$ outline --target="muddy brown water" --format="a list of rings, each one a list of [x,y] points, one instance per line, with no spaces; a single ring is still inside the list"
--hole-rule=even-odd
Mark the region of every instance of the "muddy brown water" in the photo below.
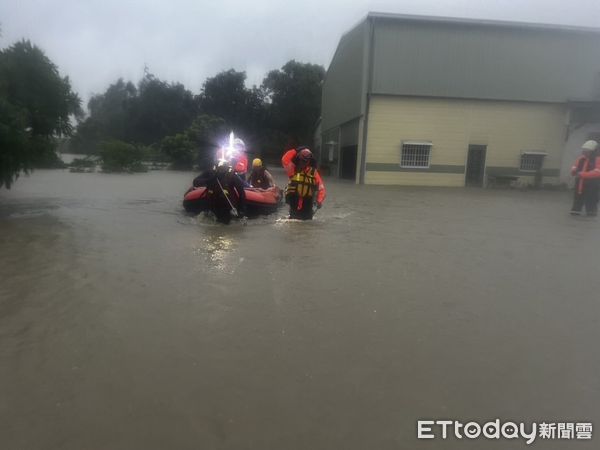
[[[181,197],[194,174],[165,171],[134,175],[82,174],[39,170],[0,193],[0,449],[439,449],[526,449],[523,441],[416,440],[417,419],[485,420],[600,422],[600,294],[600,221],[568,217],[569,193],[559,192],[381,187],[362,186],[326,179],[329,198],[312,223],[281,221],[285,211],[241,225],[221,226],[205,218],[191,218],[182,213]],[[595,440],[536,442],[537,449],[598,448]]]

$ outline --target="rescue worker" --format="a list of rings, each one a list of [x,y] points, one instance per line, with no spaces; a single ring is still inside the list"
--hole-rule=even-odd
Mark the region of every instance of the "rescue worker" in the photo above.
[[[252,162],[252,169],[248,181],[251,187],[258,188],[267,189],[276,185],[275,184],[272,175],[268,171],[263,164],[262,160],[259,158],[255,158]]]
[[[287,151],[282,158],[282,164],[290,180],[286,189],[286,201],[290,206],[290,219],[311,220],[314,214],[313,207],[315,201],[317,209],[321,208],[326,196],[325,187],[321,177],[316,168],[316,161],[311,151],[306,147],[300,147],[297,149],[292,149]]]
[[[212,172],[206,181],[209,208],[215,215],[218,222],[226,224],[230,223],[232,216],[241,218],[245,216],[246,207],[246,203],[244,187],[241,181],[237,175],[233,173],[231,166],[227,162],[221,161]]]
[[[234,170],[241,178],[245,178],[245,174],[247,173],[248,165],[248,159],[246,153],[246,148],[245,144],[243,140],[239,138],[235,138],[233,142],[232,167],[233,165]]]
[[[235,138],[232,145],[231,162],[233,168],[233,172],[237,175],[245,187],[250,187],[249,183],[246,180],[246,175],[248,167],[248,160],[246,152],[246,148],[245,144],[243,140],[239,138]]]
[[[582,154],[575,162],[571,169],[571,173],[575,177],[575,188],[573,204],[571,210],[571,215],[580,215],[584,205],[587,216],[596,216],[597,212],[600,180],[600,157],[597,152],[598,144],[595,140],[588,140],[582,146]]]
[[[207,181],[214,175],[216,167],[215,165],[213,168],[205,170],[193,180],[192,184],[194,188],[198,187],[202,187],[206,186]]]

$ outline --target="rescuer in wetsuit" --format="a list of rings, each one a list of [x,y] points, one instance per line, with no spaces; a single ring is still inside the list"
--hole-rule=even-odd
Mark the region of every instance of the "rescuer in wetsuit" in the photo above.
[[[246,202],[244,186],[241,180],[227,163],[220,162],[218,166],[210,171],[206,171],[194,180],[194,185],[196,185],[196,181],[204,183],[207,190],[208,209],[214,213],[218,222],[226,224],[230,223],[232,217],[243,218],[246,214]]]
[[[316,202],[317,209],[321,208],[326,196],[325,186],[319,173],[316,167],[316,161],[311,151],[306,147],[300,147],[297,149],[292,149],[287,151],[282,158],[282,164],[287,173],[289,180],[286,190],[286,201],[290,206],[290,219],[311,220],[313,216],[313,203]]]

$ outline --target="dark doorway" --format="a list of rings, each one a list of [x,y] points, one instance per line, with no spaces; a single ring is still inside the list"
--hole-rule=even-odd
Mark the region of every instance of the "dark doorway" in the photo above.
[[[340,178],[356,180],[356,174],[357,152],[358,147],[356,144],[351,146],[346,146],[341,148],[341,165]]]
[[[465,184],[469,186],[483,187],[485,165],[486,151],[487,146],[483,145],[469,145],[467,163]]]

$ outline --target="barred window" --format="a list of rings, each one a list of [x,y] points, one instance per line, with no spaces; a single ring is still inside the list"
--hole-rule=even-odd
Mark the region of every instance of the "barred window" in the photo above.
[[[427,142],[402,142],[401,163],[401,167],[412,168],[428,168],[430,165],[430,156],[432,144]]]
[[[545,154],[540,152],[525,152],[521,155],[521,159],[520,170],[523,171],[530,171],[534,172],[540,170],[542,166]]]

